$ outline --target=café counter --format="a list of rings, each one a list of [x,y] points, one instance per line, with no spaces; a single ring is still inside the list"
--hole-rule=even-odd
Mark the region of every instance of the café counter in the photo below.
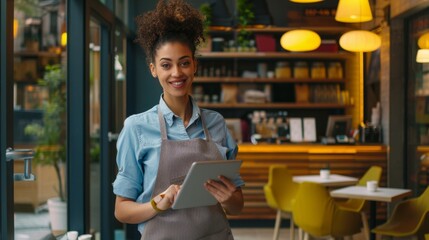
[[[240,171],[242,177],[246,184],[243,188],[244,200],[244,208],[242,214],[235,216],[228,216],[229,219],[275,219],[276,211],[267,206],[264,195],[263,187],[268,181],[269,166],[273,164],[279,164],[286,165],[293,175],[302,175],[319,174],[319,169],[329,166],[331,173],[345,175],[360,178],[370,166],[376,165],[382,167],[383,171],[382,177],[380,185],[385,187],[387,176],[387,147],[384,145],[335,145],[310,144],[261,144],[255,145],[254,144],[240,144],[237,159],[244,161]],[[383,212],[378,212],[384,217],[385,208],[378,208]]]

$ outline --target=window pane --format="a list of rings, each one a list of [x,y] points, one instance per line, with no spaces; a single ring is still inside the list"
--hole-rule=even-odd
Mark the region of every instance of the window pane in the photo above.
[[[127,22],[128,16],[128,0],[115,0],[115,13],[118,18],[122,20],[122,22],[126,25],[128,25],[128,20]]]
[[[408,174],[407,187],[412,189],[418,195],[423,192],[429,183],[429,64],[428,59],[422,58],[417,59],[418,52],[426,48],[424,39],[428,37],[429,25],[429,11],[426,10],[411,18],[408,28],[409,29],[408,40],[408,50],[410,62],[408,60],[409,76],[406,82],[408,87],[407,92],[407,138],[407,158],[406,165]]]
[[[50,235],[60,235],[67,230],[67,214],[65,202],[60,203],[64,208],[58,211],[62,213],[61,222],[51,220],[49,212],[53,216],[54,210],[48,210],[48,201],[53,198],[65,197],[66,188],[65,175],[65,151],[66,129],[65,119],[66,113],[65,101],[66,91],[66,42],[60,40],[66,35],[66,0],[47,1],[31,0],[15,0],[14,5],[14,32],[13,36],[14,54],[14,149],[27,148],[35,149],[39,153],[49,157],[36,156],[32,166],[32,172],[38,181],[30,182],[15,182],[15,239],[46,239]],[[58,83],[59,87],[53,89],[39,83],[41,79],[47,82]],[[16,172],[23,172],[23,162],[15,161],[14,166]]]
[[[89,125],[90,147],[90,183],[90,232],[98,235],[100,231],[100,130],[101,118],[100,120],[101,112],[100,98],[101,76],[101,54],[100,50],[101,42],[101,27],[99,22],[95,19],[91,19],[90,24],[90,34],[89,57],[90,68],[89,73]]]

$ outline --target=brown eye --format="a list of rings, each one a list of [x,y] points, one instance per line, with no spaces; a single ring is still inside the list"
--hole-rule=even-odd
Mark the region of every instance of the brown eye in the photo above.
[[[181,66],[182,64],[182,67],[187,67],[191,64],[190,63],[189,61],[185,61],[187,62],[182,62]]]
[[[169,69],[170,68],[170,64],[166,63],[162,63],[161,65],[160,63],[161,68],[165,69]]]

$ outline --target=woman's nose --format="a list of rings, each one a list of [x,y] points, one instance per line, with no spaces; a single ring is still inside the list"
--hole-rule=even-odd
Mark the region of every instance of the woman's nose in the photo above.
[[[182,68],[181,70],[180,66],[174,66],[172,70],[173,70],[172,73],[172,74],[176,76],[180,76],[182,73]]]

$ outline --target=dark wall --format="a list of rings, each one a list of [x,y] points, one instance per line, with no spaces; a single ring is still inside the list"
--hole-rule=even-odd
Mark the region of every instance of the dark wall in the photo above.
[[[134,47],[136,55],[135,60],[135,65],[136,77],[134,87],[135,85],[135,113],[146,111],[159,102],[159,98],[162,90],[157,80],[153,78],[146,63],[145,55],[142,48],[135,43],[132,43],[137,45]],[[155,0],[146,0],[142,1],[138,0],[135,3],[135,8],[134,17],[144,12],[154,9],[157,1]]]

